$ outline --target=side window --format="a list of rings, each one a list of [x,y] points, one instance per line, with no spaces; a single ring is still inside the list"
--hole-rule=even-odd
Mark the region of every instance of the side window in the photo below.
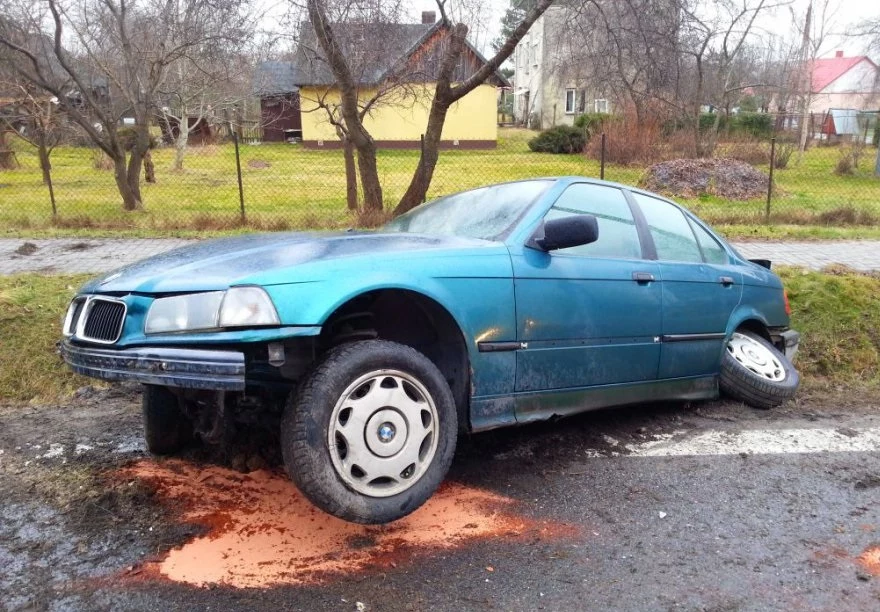
[[[559,250],[555,252],[575,255],[596,257],[641,259],[642,255],[638,234],[631,211],[623,193],[617,188],[582,183],[569,186],[559,198],[545,216],[545,220],[549,220],[582,214],[594,215],[597,219],[599,232],[598,240],[591,244]]]
[[[707,231],[693,221],[689,221],[692,227],[707,263],[725,265],[729,263],[729,257],[727,253],[714,237],[711,236]]]
[[[674,206],[664,201],[636,193],[632,193],[643,212],[649,227],[656,248],[658,259],[663,260],[687,262],[698,262],[702,263],[703,259],[692,230],[689,223],[682,212]]]

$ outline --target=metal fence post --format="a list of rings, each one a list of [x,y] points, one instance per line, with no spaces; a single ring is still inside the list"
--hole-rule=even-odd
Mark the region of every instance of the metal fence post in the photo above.
[[[605,165],[606,143],[606,134],[603,132],[601,135],[601,141],[600,164],[600,179],[604,181],[605,175]]]
[[[424,170],[425,148],[425,138],[424,134],[420,134],[420,145],[419,174],[420,182],[424,182]],[[426,202],[427,196],[427,186],[423,194],[422,203]]]
[[[239,144],[239,137],[237,132],[233,132],[233,138],[235,150],[236,167],[238,188],[240,204],[240,217],[242,224],[246,223],[246,216],[243,189]]]
[[[770,217],[771,203],[773,187],[773,178],[775,162],[775,151],[776,139],[774,136],[771,140],[770,163],[767,197],[765,211],[765,223],[769,223]]]

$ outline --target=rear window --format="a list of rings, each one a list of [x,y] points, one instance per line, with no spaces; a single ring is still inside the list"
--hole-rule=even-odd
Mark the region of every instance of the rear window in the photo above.
[[[645,217],[656,248],[658,259],[663,260],[702,263],[703,259],[696,239],[689,222],[681,211],[670,203],[638,193],[632,193]]]

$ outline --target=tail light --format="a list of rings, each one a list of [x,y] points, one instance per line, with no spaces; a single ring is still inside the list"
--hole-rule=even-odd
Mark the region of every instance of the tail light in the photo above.
[[[792,314],[792,311],[787,292],[784,288],[783,290],[784,302],[784,306],[786,314],[789,316]]]

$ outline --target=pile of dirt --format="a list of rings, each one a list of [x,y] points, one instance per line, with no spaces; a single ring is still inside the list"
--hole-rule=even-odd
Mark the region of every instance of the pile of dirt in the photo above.
[[[648,168],[639,185],[645,189],[674,196],[693,198],[705,195],[712,195],[731,200],[749,200],[764,197],[767,193],[769,177],[763,172],[744,162],[727,158],[718,159],[682,159],[658,163]]]

